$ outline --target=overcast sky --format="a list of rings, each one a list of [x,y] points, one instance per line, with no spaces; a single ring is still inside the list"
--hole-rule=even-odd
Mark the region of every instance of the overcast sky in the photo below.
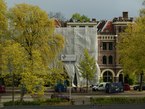
[[[77,12],[81,14],[83,14],[89,17],[90,18],[95,18],[99,20],[102,19],[108,19],[108,20],[113,18],[116,17],[122,16],[122,12],[124,11],[128,11],[130,17],[136,17],[139,15],[139,11],[142,6],[142,0],[5,0],[7,3],[7,5],[9,8],[12,7],[16,4],[22,3],[26,3],[30,4],[37,5],[42,9],[48,12],[61,12],[65,17],[65,18],[69,19],[71,16],[73,14]]]

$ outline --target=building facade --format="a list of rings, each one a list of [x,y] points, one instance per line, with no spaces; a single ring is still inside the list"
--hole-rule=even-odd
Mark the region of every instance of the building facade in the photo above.
[[[128,12],[123,12],[121,17],[116,17],[112,20],[105,20],[97,21],[93,19],[92,21],[88,22],[67,22],[66,25],[64,32],[62,32],[66,39],[70,36],[71,36],[70,43],[66,44],[65,50],[67,47],[68,46],[75,46],[76,51],[79,51],[78,53],[82,54],[84,52],[79,52],[83,50],[79,50],[79,44],[80,46],[82,42],[82,49],[86,48],[89,49],[90,53],[92,53],[92,45],[97,45],[96,50],[93,49],[94,54],[98,55],[97,56],[96,62],[99,68],[99,72],[97,76],[101,82],[124,82],[124,76],[122,68],[120,63],[119,62],[119,55],[117,51],[117,45],[119,37],[120,37],[119,34],[124,31],[128,24],[129,24],[133,23],[133,19],[132,17],[128,17]],[[82,39],[80,41],[79,43],[75,43],[75,42],[80,40],[76,39],[76,36]],[[89,41],[92,35],[95,39],[91,40],[93,42],[89,42]],[[93,34],[91,33],[92,29],[94,32],[94,28],[97,32]],[[67,32],[69,29],[75,32]],[[72,41],[75,44],[70,45]],[[95,40],[96,44],[94,44],[94,42],[93,40]],[[96,35],[97,38],[95,38],[94,36]],[[80,57],[79,55],[77,58]],[[86,31],[90,30],[89,31],[89,32]],[[86,44],[90,43],[89,44],[89,45]],[[68,50],[70,50],[69,47]],[[65,52],[66,54],[68,53],[66,52]],[[79,82],[79,77],[78,80]]]
[[[122,68],[120,63],[119,62],[119,55],[117,51],[117,47],[118,38],[120,37],[119,34],[124,31],[128,24],[133,23],[133,19],[131,16],[129,19],[128,14],[128,12],[123,12],[122,15],[123,13],[122,17],[115,18],[111,21],[101,21],[100,23],[98,26],[98,63],[101,71],[101,78],[100,76],[101,81],[108,82],[124,82],[124,76]],[[103,25],[101,26],[99,26],[99,25]]]

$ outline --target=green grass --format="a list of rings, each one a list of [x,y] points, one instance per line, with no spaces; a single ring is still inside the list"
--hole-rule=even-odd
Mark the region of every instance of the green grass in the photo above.
[[[102,98],[90,98],[91,103],[94,104],[140,104],[145,103],[145,97],[137,97],[139,98],[135,97],[110,97],[106,98],[100,97]]]

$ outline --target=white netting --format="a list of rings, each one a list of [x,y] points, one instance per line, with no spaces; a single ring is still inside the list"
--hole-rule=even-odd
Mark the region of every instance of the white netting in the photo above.
[[[89,54],[93,56],[96,60],[97,63],[98,51],[98,46],[97,33],[97,29],[95,28],[75,28],[68,27],[64,28],[56,28],[56,33],[62,34],[65,38],[65,47],[62,53],[62,54],[67,55],[76,55],[76,60],[75,62],[67,61],[63,62],[65,63],[65,69],[67,70],[68,74],[68,75],[73,81],[75,77],[74,76],[76,72],[77,80],[77,85],[79,86],[83,86],[85,85],[85,81],[81,76],[81,75],[78,70],[77,66],[80,60],[83,55],[84,49],[87,48],[89,52]],[[96,62],[97,70],[96,75],[94,79],[90,84],[95,84],[99,81],[100,71],[99,67]]]

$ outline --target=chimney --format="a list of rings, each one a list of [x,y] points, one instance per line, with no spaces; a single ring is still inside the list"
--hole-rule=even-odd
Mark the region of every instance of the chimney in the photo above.
[[[128,12],[123,12],[123,18],[128,19]]]

